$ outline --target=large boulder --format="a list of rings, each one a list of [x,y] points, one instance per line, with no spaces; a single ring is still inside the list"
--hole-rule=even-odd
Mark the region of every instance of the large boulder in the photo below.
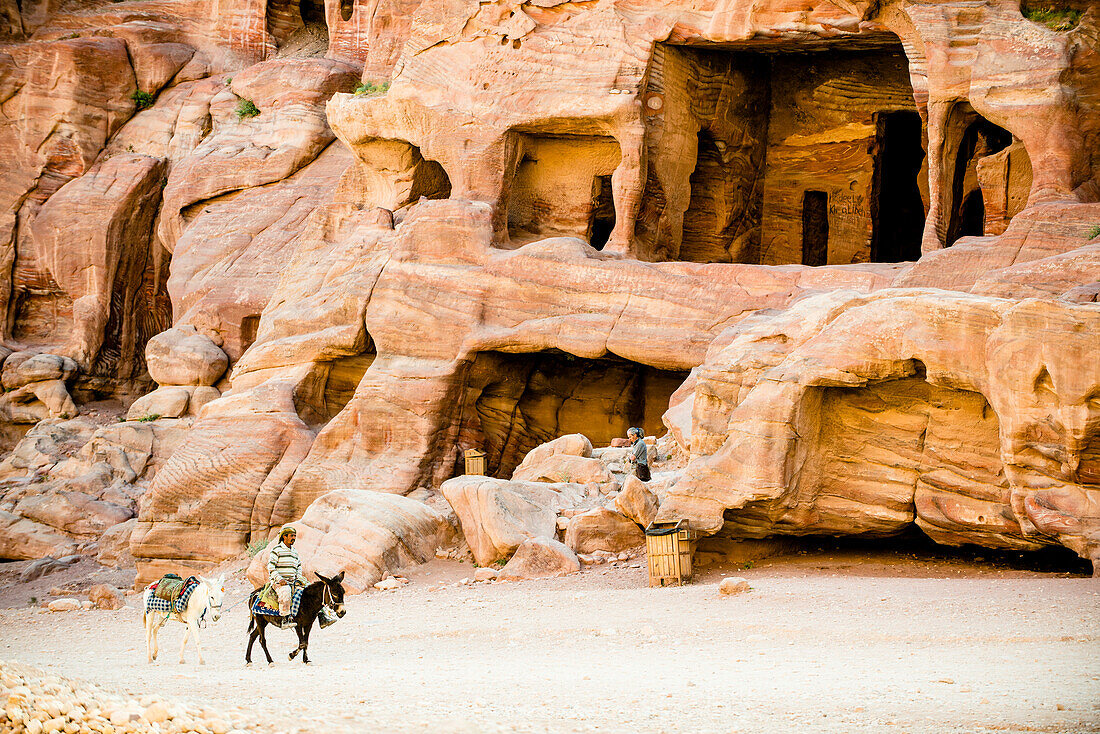
[[[301,557],[304,573],[331,576],[343,571],[345,575],[343,584],[348,593],[361,593],[388,574],[409,565],[427,562],[451,531],[445,516],[423,503],[400,495],[361,490],[336,490],[320,497],[311,504],[300,521],[293,523],[298,532],[296,547]],[[248,579],[257,586],[266,583],[267,549],[256,554],[248,569]]]
[[[589,554],[598,550],[613,553],[620,553],[644,544],[645,538],[641,528],[632,520],[617,512],[604,508],[597,508],[575,516],[570,520],[566,533],[566,545],[578,554]]]
[[[543,537],[526,539],[517,549],[515,553],[500,572],[498,578],[502,580],[521,580],[537,578],[563,576],[580,571],[580,563],[575,553],[559,541]]]
[[[547,482],[570,482],[582,484],[612,482],[614,478],[608,468],[598,458],[590,458],[562,453],[553,453],[545,456],[543,460],[533,463],[524,462],[513,474],[513,480]]]
[[[181,326],[164,331],[150,339],[146,347],[146,360],[150,375],[159,385],[214,385],[225,372],[228,366],[228,357],[208,336],[201,334],[192,326]]]
[[[535,466],[542,464],[553,455],[563,455],[587,458],[592,457],[593,447],[590,440],[581,433],[565,435],[540,445],[528,452],[516,470],[513,478],[520,478],[518,474],[532,471]]]
[[[462,476],[444,482],[441,488],[444,496],[455,510],[463,532],[476,561],[484,566],[508,557],[527,539],[533,537],[554,537],[559,510],[576,505],[584,495],[581,485],[512,481],[479,476]]]
[[[608,509],[612,509],[643,527],[648,527],[655,517],[658,510],[658,501],[656,495],[650,491],[646,484],[634,476],[627,476],[623,483],[621,491],[611,502]]]
[[[10,355],[4,362],[2,378],[3,387],[8,391],[33,383],[57,380],[67,381],[76,373],[78,366],[75,361],[67,357],[52,354],[23,352],[17,352]]]

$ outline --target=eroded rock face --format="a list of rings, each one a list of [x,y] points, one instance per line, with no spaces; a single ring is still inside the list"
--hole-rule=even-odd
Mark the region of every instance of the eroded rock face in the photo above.
[[[806,302],[805,309],[832,317],[792,324],[776,321],[769,327],[762,321],[733,328],[697,374],[697,411],[713,421],[697,420],[690,463],[661,505],[658,519],[687,517],[695,527],[712,532],[724,526],[746,537],[844,531],[888,535],[913,522],[938,542],[1024,549],[1060,542],[1086,557],[1096,557],[1095,528],[1091,507],[1097,491],[1091,468],[1095,431],[1090,418],[1095,376],[1082,374],[1077,356],[1098,346],[1095,307],[1055,301],[1017,301],[932,291],[885,291],[837,304],[834,298]],[[815,323],[816,334],[802,331],[807,323]]]

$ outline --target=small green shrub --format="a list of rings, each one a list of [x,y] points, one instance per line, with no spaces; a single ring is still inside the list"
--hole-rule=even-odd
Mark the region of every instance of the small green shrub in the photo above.
[[[134,102],[138,111],[147,109],[153,106],[154,100],[154,96],[150,93],[139,90],[135,90],[131,96],[132,101]]]
[[[251,542],[247,546],[247,550],[249,557],[254,557],[268,546],[269,541],[265,540],[259,540]]]
[[[1023,16],[1031,21],[1044,25],[1052,30],[1060,32],[1069,31],[1076,27],[1080,19],[1081,11],[1069,9],[1058,9],[1048,6],[1028,7],[1023,9]]]
[[[80,37],[79,33],[74,32],[61,37],[59,40],[70,40],[75,39]]]
[[[368,81],[360,84],[355,91],[355,96],[373,96],[382,95],[386,93],[390,87],[390,82],[385,82],[378,84]]]
[[[1087,235],[1090,240],[1100,236],[1100,225],[1093,225],[1089,230]]]
[[[238,120],[241,120],[259,115],[260,111],[251,100],[240,98],[238,101],[236,109],[236,113]]]
[[[31,596],[29,601],[29,605],[33,606],[37,604],[39,599],[35,596]]]
[[[159,414],[151,414],[137,419],[137,422],[152,422],[157,420],[162,416]]]
[[[498,559],[491,564],[497,568],[501,568],[506,565],[507,561],[506,559]]]
[[[755,566],[754,561],[750,560],[743,564],[743,569],[747,569],[745,570],[751,569]]]

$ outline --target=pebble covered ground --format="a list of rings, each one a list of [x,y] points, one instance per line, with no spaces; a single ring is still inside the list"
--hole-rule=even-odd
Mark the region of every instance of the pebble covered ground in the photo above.
[[[514,583],[458,583],[474,575],[471,565],[444,559],[408,572],[409,584],[349,598],[347,617],[310,637],[311,666],[286,660],[295,640],[292,631],[270,631],[274,666],[267,666],[257,645],[252,668],[244,666],[247,619],[242,604],[203,632],[204,667],[189,650],[186,665],[176,662],[183,628],[174,624],[161,633],[161,660],[147,665],[139,611],[132,608],[51,613],[32,608],[0,610],[1,652],[5,674],[32,664],[49,675],[76,678],[117,695],[138,716],[155,700],[195,722],[217,715],[228,726],[261,726],[262,731],[319,732],[790,732],[1100,732],[1100,580],[1086,577],[985,569],[969,564],[901,560],[888,565],[809,557],[786,563],[759,562],[752,569],[708,570],[692,585],[650,589],[638,561],[599,566],[572,577]],[[743,576],[752,590],[734,595],[719,595],[719,582],[726,576]],[[245,586],[231,586],[227,606],[244,597]]]

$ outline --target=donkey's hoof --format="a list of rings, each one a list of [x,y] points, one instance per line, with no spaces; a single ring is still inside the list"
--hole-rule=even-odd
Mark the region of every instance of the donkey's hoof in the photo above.
[[[245,663],[245,667],[247,668],[251,668],[253,665],[254,664],[250,661],[248,661]]]
[[[293,661],[295,655],[296,654],[292,653],[288,655],[288,660]]]
[[[273,662],[269,662],[268,665],[270,667],[275,667],[275,663],[272,661]]]

